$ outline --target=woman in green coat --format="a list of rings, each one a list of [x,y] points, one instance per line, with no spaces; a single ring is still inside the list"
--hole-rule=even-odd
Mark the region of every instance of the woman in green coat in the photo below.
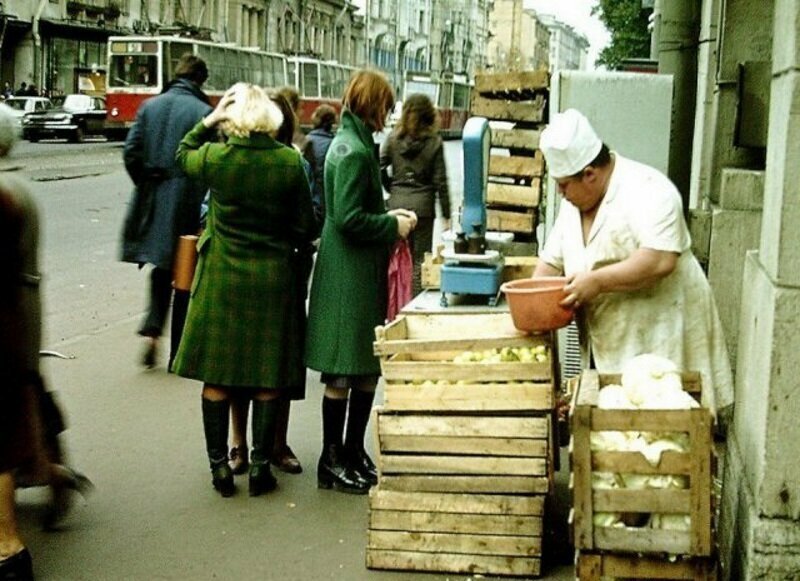
[[[277,485],[268,465],[275,437],[275,423],[281,389],[304,383],[305,371],[302,358],[302,325],[293,318],[305,315],[292,307],[298,286],[296,249],[308,244],[317,235],[308,182],[299,152],[276,142],[269,134],[281,126],[282,114],[261,88],[239,82],[224,95],[215,110],[194,127],[179,144],[176,159],[188,176],[207,185],[211,189],[207,225],[198,243],[199,256],[184,333],[175,362],[175,370],[179,375],[203,381],[202,411],[207,450],[212,473],[212,484],[225,497],[234,493],[233,475],[227,460],[230,398],[233,393],[246,393],[253,398],[252,419],[253,446],[249,474],[249,493],[254,496],[273,489]],[[227,137],[225,144],[215,141],[217,124]]]
[[[385,322],[387,306],[387,269],[391,246],[399,238],[406,238],[416,223],[416,215],[404,210],[385,211],[379,169],[372,133],[381,130],[394,101],[391,87],[381,74],[371,71],[358,71],[351,80],[344,94],[340,128],[328,151],[324,169],[326,215],[311,289],[305,361],[309,367],[322,372],[322,381],[326,386],[323,402],[323,450],[318,466],[318,486],[353,493],[365,493],[377,480],[375,466],[364,450],[364,436],[380,371],[379,361],[373,354],[374,327]],[[344,423],[347,415],[347,427],[343,445]]]

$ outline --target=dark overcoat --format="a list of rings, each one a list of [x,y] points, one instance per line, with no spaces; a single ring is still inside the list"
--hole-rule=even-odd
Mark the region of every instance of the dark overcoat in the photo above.
[[[387,303],[387,271],[390,247],[398,237],[398,223],[396,218],[387,214],[383,198],[378,163],[371,133],[360,119],[346,109],[342,111],[341,125],[328,151],[325,164],[325,187],[326,213],[310,296],[308,333],[306,344],[306,363],[312,369],[338,375],[380,374],[379,360],[373,355],[374,327],[385,322]]]
[[[176,164],[175,154],[178,144],[197,122],[211,111],[207,98],[192,81],[177,78],[163,94],[144,102],[138,110],[135,123],[128,133],[124,149],[125,168],[135,185],[123,230],[121,259],[127,262],[152,264],[163,269],[171,269],[177,239],[184,234],[194,234],[198,230],[200,206],[206,190],[202,185],[189,179]]]
[[[305,319],[302,302],[307,272],[296,250],[306,248],[318,234],[312,208],[309,184],[300,153],[293,148],[284,146],[265,134],[253,134],[247,138],[229,137],[226,143],[209,142],[216,133],[199,122],[178,146],[177,160],[187,175],[210,188],[209,211],[206,227],[198,243],[199,255],[184,332],[174,365],[179,375],[226,387],[293,388],[304,384],[303,350]]]

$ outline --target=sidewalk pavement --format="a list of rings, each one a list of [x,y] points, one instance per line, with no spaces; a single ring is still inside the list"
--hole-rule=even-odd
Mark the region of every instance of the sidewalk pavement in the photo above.
[[[224,500],[211,488],[200,415],[200,384],[166,373],[163,352],[159,368],[147,371],[137,366],[142,345],[135,332],[139,317],[50,348],[75,357],[70,360],[46,358],[42,368],[51,388],[57,390],[70,427],[63,436],[71,464],[91,477],[97,489],[86,502],[79,501],[62,531],[42,533],[38,525],[46,499],[46,489],[21,490],[17,495],[22,532],[32,553],[37,580],[129,580],[175,579],[298,580],[315,579],[395,581],[411,579],[458,580],[490,577],[444,574],[421,574],[367,570],[364,565],[368,511],[366,498],[317,489],[315,469],[321,441],[320,408],[321,387],[317,373],[309,374],[306,400],[293,405],[289,439],[305,470],[300,476],[277,473],[279,489],[256,499],[247,497],[247,476],[237,477],[237,495]],[[556,479],[559,499],[552,520],[560,523],[558,534],[562,565],[545,565],[543,579],[574,580],[564,533],[566,513],[566,463]]]

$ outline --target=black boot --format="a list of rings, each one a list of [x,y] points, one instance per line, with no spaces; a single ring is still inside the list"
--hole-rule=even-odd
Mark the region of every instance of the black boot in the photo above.
[[[324,397],[322,407],[324,444],[323,442],[323,451],[318,464],[318,487],[326,489],[334,488],[339,491],[356,494],[365,494],[369,488],[369,484],[350,467],[343,452],[341,441],[347,409],[347,400]]]
[[[26,548],[21,551],[7,558],[0,561],[0,580],[5,581],[33,581],[32,560],[29,552]]]
[[[231,497],[234,492],[233,474],[227,461],[228,455],[227,443],[229,426],[230,403],[228,400],[214,401],[202,398],[202,406],[203,422],[208,456],[212,475],[212,485],[224,497]]]
[[[263,493],[275,490],[277,483],[271,472],[269,460],[274,446],[276,419],[279,407],[279,401],[275,399],[265,401],[254,399],[252,406],[252,427],[253,449],[251,455],[251,463],[249,477],[249,496],[258,496]]]
[[[373,461],[367,454],[364,448],[364,438],[375,395],[374,392],[369,392],[358,390],[351,390],[350,394],[345,450],[350,465],[361,477],[372,485],[376,485],[378,481],[377,469]]]

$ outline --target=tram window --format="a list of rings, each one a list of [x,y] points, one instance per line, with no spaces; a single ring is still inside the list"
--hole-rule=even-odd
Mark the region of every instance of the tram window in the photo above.
[[[305,63],[301,63],[302,77],[302,84],[300,88],[301,95],[305,97],[319,97],[320,92],[319,87],[319,77],[318,70],[319,68],[318,63],[303,62]]]
[[[280,78],[280,71],[279,67],[280,63],[278,58],[271,56],[267,58],[267,76],[265,79],[265,85],[271,88],[275,88],[281,85]]]
[[[438,107],[447,109],[451,108],[452,101],[452,97],[453,83],[443,82],[441,86],[438,103]]]
[[[110,69],[108,76],[108,85],[111,87],[130,87],[135,86],[154,87],[158,85],[157,66],[157,55],[112,55]]]
[[[294,61],[288,61],[287,66],[287,74],[288,76],[286,84],[297,87],[299,87],[299,81],[298,77],[297,72],[298,63]]]
[[[265,73],[264,69],[267,58],[266,56],[259,54],[252,54],[251,57],[252,67],[251,69],[252,81],[255,85],[264,86],[264,79]]]
[[[325,98],[330,98],[334,96],[335,87],[334,68],[328,65],[320,65],[321,75],[321,96]]]
[[[453,86],[454,90],[453,99],[453,109],[468,109],[469,107],[470,90],[468,86],[464,85],[459,85],[457,84]]]
[[[190,44],[181,42],[170,42],[164,44],[164,53],[167,57],[165,64],[165,68],[164,75],[166,79],[170,80],[174,78],[174,72],[177,66],[179,59],[185,54],[192,54],[192,47]]]

